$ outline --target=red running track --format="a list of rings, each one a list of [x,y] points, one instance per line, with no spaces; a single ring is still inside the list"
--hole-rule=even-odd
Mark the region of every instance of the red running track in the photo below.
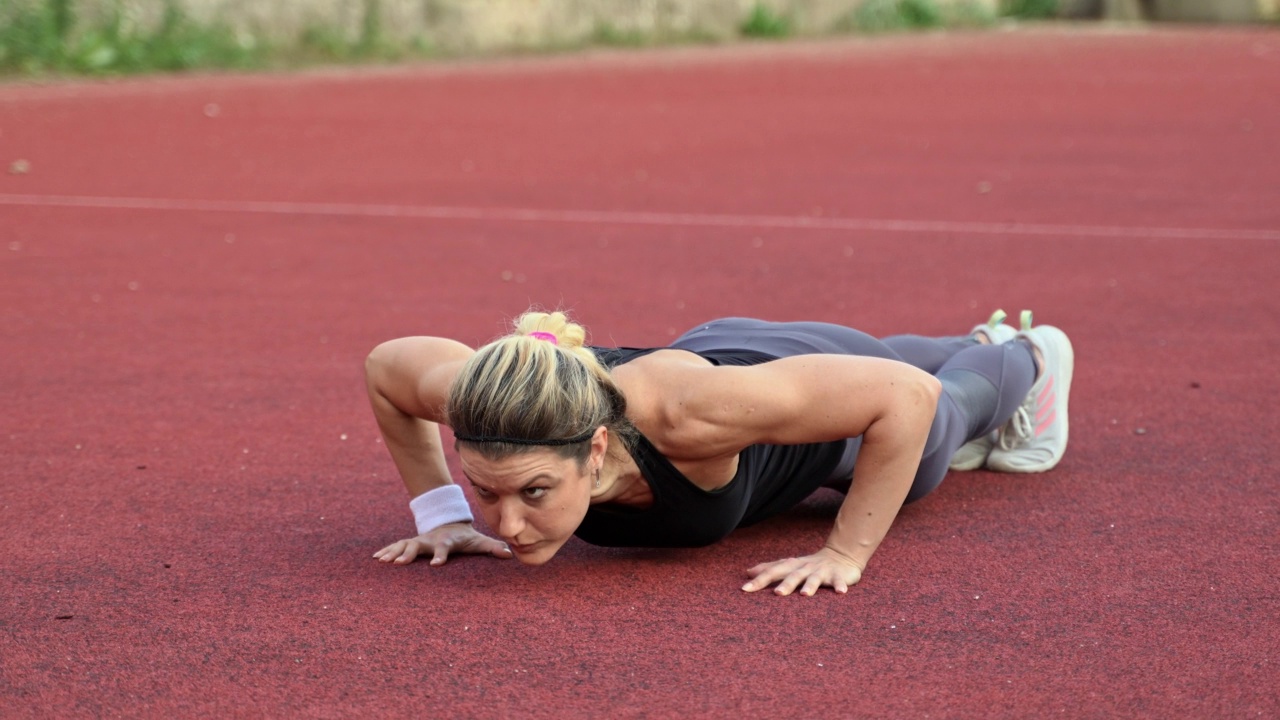
[[[0,86],[0,161],[28,160],[29,173],[0,175],[0,528],[0,717],[33,717],[1046,717],[1275,717],[1280,715],[1276,357],[1280,349],[1280,33],[1182,29],[1145,32],[1042,30],[448,65],[377,71]],[[747,566],[818,547],[839,499],[826,495],[706,550],[600,550],[575,541],[542,569],[483,558],[401,568],[377,565],[370,553],[412,529],[405,498],[363,398],[359,365],[370,346],[392,336],[431,332],[482,343],[529,303],[573,307],[601,343],[657,344],[704,318],[732,314],[839,321],[876,332],[962,333],[998,305],[1067,328],[1079,353],[1069,454],[1044,477],[954,473],[933,496],[905,510],[859,586],[847,596],[783,597],[738,592]]]

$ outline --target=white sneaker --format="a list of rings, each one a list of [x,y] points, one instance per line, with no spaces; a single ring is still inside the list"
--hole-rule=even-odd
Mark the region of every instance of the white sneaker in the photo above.
[[[949,466],[949,470],[960,471],[970,471],[980,469],[986,462],[989,454],[994,446],[997,433],[993,432],[988,435],[970,441],[961,446],[952,457]]]
[[[982,467],[994,445],[998,433],[993,431],[990,435],[971,440],[959,448],[950,461],[949,468],[956,471],[972,471]],[[983,335],[990,344],[997,345],[1012,341],[1018,333],[1012,326],[1004,324],[1008,313],[998,308],[990,317],[986,323],[975,326],[971,332],[973,336]],[[1031,313],[1028,309],[1021,312],[1024,329],[1030,327]]]
[[[997,309],[990,317],[986,323],[975,326],[970,334],[974,336],[982,335],[988,340],[989,344],[999,345],[1013,340],[1018,332],[1012,327],[1003,323],[1007,317],[1007,313],[1001,309]],[[1024,330],[1030,327],[1031,312],[1025,309],[1022,313],[1022,320],[1024,324]]]
[[[1017,337],[1028,341],[1038,350],[1043,358],[1041,374],[1032,387],[1022,405],[999,431],[997,440],[986,460],[987,469],[1013,473],[1034,473],[1047,471],[1058,464],[1065,452],[1068,439],[1068,402],[1074,367],[1073,348],[1066,334],[1056,327],[1046,325],[1019,332]]]

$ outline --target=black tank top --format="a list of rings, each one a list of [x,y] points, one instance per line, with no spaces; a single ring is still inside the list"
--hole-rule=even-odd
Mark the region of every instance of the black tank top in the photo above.
[[[797,445],[752,445],[740,452],[737,472],[727,486],[713,491],[702,490],[685,477],[641,435],[631,453],[653,494],[653,506],[643,510],[605,504],[591,506],[575,535],[594,545],[617,547],[697,547],[712,544],[739,527],[750,525],[795,506],[829,479],[843,455],[847,441]],[[729,349],[696,352],[715,365],[754,365],[772,361],[778,357],[754,351]],[[609,369],[664,348],[592,348]]]

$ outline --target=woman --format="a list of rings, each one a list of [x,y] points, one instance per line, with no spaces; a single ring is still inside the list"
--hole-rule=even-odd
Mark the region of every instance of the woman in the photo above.
[[[380,429],[410,495],[419,534],[381,549],[375,559],[404,564],[430,552],[433,565],[443,564],[451,553],[479,553],[543,564],[573,535],[606,546],[684,547],[711,544],[735,529],[791,508],[821,486],[846,492],[828,541],[812,555],[757,564],[743,590],[811,594],[826,585],[843,594],[862,574],[900,508],[932,491],[951,468],[1040,473],[1056,465],[1065,450],[1073,352],[1065,333],[1050,326],[1031,327],[1030,312],[1023,311],[1021,332],[1014,332],[999,311],[967,336],[935,339],[900,335],[880,341],[850,328],[822,323],[775,323],[733,317],[700,325],[662,349],[585,347],[585,331],[561,313],[528,312],[515,322],[515,333],[476,350],[449,339],[422,337],[396,339],[375,347],[366,364],[369,394]],[[447,470],[438,425],[451,426],[460,462],[485,520],[502,541],[475,532],[467,501]]]

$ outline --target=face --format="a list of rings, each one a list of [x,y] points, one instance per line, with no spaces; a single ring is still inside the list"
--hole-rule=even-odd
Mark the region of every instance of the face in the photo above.
[[[486,522],[510,547],[517,558],[527,564],[538,565],[547,562],[573,534],[585,516],[591,499],[591,492],[599,459],[594,451],[583,467],[576,460],[563,458],[551,450],[542,448],[494,461],[466,449],[458,450],[462,468],[470,481],[482,515]]]

